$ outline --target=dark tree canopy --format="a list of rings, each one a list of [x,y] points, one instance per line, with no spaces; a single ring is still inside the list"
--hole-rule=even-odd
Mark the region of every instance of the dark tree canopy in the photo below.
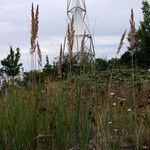
[[[20,55],[20,50],[18,47],[16,50],[16,54],[14,51],[12,47],[10,47],[10,52],[7,57],[2,60],[1,63],[3,67],[4,72],[9,76],[14,78],[15,76],[19,74],[20,70],[20,68],[22,65],[22,63],[19,63],[20,58],[21,54]]]
[[[148,1],[143,1],[143,8],[142,6],[143,15],[144,19],[140,24],[139,30],[137,31],[138,41],[139,42],[138,47],[139,50],[137,54],[137,62],[140,67],[148,69],[150,68],[150,3],[149,5]]]
[[[57,73],[57,68],[55,63],[53,63],[53,65],[50,64],[48,56],[46,56],[46,63],[43,69],[43,72],[46,77],[47,77],[47,76],[52,78],[53,79],[54,79]]]
[[[150,67],[150,5],[148,1],[146,0],[142,2],[143,21],[140,22],[140,25],[137,31],[136,32],[137,43],[134,51],[129,47],[127,52],[124,54],[122,56],[120,60],[121,64],[124,65],[131,66],[131,51],[133,52],[134,62],[135,60],[135,65],[139,67],[140,68],[145,69],[149,69]]]
[[[43,70],[46,74],[50,74],[52,70],[52,66],[49,62],[49,59],[47,55],[46,56],[46,63],[43,69]]]
[[[108,69],[108,62],[106,60],[99,58],[97,58],[95,62],[95,65],[96,71],[100,72],[98,71],[104,71]]]

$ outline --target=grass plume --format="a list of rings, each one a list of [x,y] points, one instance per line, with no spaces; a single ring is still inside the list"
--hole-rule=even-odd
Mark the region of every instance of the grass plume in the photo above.
[[[68,24],[67,38],[68,44],[68,61],[71,65],[71,63],[73,52],[74,38],[75,29],[74,31],[74,16],[73,16],[70,24]]]
[[[85,55],[84,57],[85,51],[85,44],[86,32],[85,32],[82,39],[81,43],[80,54],[80,62],[82,65]]]
[[[40,42],[37,42],[37,46],[38,58],[38,62],[39,66],[42,66],[42,54],[41,49],[39,43]]]
[[[36,41],[38,36],[39,22],[39,5],[37,5],[36,10],[35,12],[34,8],[34,4],[32,2],[31,13],[31,33],[30,42],[31,46],[30,50],[31,58],[31,70],[34,70],[36,67],[36,51],[37,45]]]
[[[135,24],[134,17],[134,13],[133,9],[131,9],[131,13],[130,26],[130,30],[129,39],[130,45],[133,49],[135,47],[136,43],[136,33]]]
[[[38,18],[39,14],[39,5],[37,5],[36,9],[36,13],[34,10],[34,6],[32,2],[31,15],[31,39],[30,37],[31,41],[31,49],[30,53],[32,54],[35,52],[36,46],[36,40],[38,36],[38,32],[39,24],[38,26],[39,22],[38,20],[39,16]]]
[[[119,45],[118,50],[116,54],[118,55],[119,54],[122,47],[124,43],[124,41],[126,34],[127,30],[125,30],[125,31],[122,35]]]
[[[61,43],[60,48],[59,60],[58,69],[58,78],[61,78],[62,76],[62,71],[61,71],[63,60],[63,50],[62,45]]]

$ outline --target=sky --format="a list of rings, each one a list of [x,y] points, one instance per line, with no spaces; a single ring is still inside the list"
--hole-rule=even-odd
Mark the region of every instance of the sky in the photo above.
[[[68,21],[66,12],[67,4],[67,0],[12,0],[14,1],[6,0],[0,0],[0,60],[7,56],[9,52],[9,47],[12,46],[15,50],[18,46],[20,48],[22,56],[21,55],[21,60],[23,63],[26,70],[30,69],[30,53],[29,55],[30,47],[30,22],[31,18],[30,15],[32,1],[35,5],[39,4],[40,8],[39,22],[39,35],[38,40],[40,44],[43,56],[44,59],[47,54],[49,56],[51,63],[54,59],[54,57],[58,56],[60,44],[63,43]],[[94,45],[95,45],[96,57],[100,57],[102,58],[109,59],[115,56],[122,33],[127,29],[129,31],[130,26],[129,21],[131,8],[134,8],[136,27],[139,27],[139,23],[142,19],[142,13],[141,9],[142,5],[142,0],[85,0],[87,8],[87,24],[93,37]],[[128,42],[126,41],[122,49],[121,53],[124,53],[127,49]]]

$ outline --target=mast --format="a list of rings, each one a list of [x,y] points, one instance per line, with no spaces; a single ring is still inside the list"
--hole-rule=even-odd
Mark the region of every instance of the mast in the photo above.
[[[67,0],[67,8],[68,24],[70,24],[72,20],[73,17],[74,21],[74,29],[75,31],[74,36],[73,53],[75,55],[79,55],[79,54],[81,50],[81,46],[84,35],[85,37],[84,48],[84,52],[89,56],[91,60],[94,60],[95,58],[95,52],[94,47],[93,40],[87,25],[85,19],[86,21],[87,11],[85,1],[86,0]],[[65,37],[64,46],[64,53],[66,53],[68,52],[67,43],[67,36]]]

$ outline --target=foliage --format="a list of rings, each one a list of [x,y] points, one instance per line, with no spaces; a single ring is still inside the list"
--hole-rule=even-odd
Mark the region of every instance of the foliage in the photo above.
[[[149,125],[149,93],[149,80],[145,79],[150,76],[148,72],[140,72],[141,75],[136,77],[136,82],[142,76],[143,81],[136,85],[135,91],[136,93],[136,101],[138,121],[136,124],[134,121],[134,115],[132,95],[132,84],[130,80],[132,80],[131,73],[129,70],[115,70],[113,80],[113,94],[108,92],[108,88],[110,73],[108,72],[101,72],[95,76],[90,74],[86,74],[79,76],[74,76],[64,81],[58,82],[47,82],[36,87],[33,92],[30,85],[25,88],[19,87],[8,87],[8,95],[5,97],[0,95],[0,104],[1,108],[0,117],[0,149],[8,148],[17,149],[76,149],[83,149],[87,150],[93,148],[114,150],[112,149],[122,149],[126,147],[131,147],[135,148],[136,142],[135,143],[136,137],[134,132],[135,128],[138,132],[139,138],[139,150],[144,146],[149,147],[147,142],[150,136]],[[129,83],[126,83],[128,79]]]
[[[5,58],[1,61],[1,63],[3,67],[4,72],[9,76],[13,77],[13,78],[17,75],[18,75],[20,71],[20,67],[22,66],[22,63],[19,63],[20,58],[21,54],[20,55],[20,50],[18,47],[16,50],[16,54],[14,51],[12,47],[10,47],[10,54]]]
[[[46,63],[43,69],[43,73],[45,77],[48,77],[52,79],[56,79],[58,75],[58,70],[57,72],[58,67],[57,69],[57,65],[54,61],[52,65],[50,64],[48,56],[46,56]]]
[[[70,70],[70,66],[71,68],[72,75],[73,74],[79,74],[79,70],[80,70],[79,64],[75,56],[72,57],[71,62],[68,62],[68,55],[65,55],[63,58],[62,69],[61,67],[62,71],[62,76],[63,78],[67,78],[69,76]]]
[[[68,63],[68,55],[64,56],[61,69],[63,80],[58,80],[58,63],[57,61],[50,64],[48,56],[46,56],[46,63],[42,72],[34,71],[24,74],[24,81],[18,86],[14,86],[7,85],[5,91],[5,95],[2,91],[0,94],[0,105],[1,109],[0,114],[0,149],[12,149],[16,150],[27,149],[31,149],[35,150],[40,149],[60,150],[75,149],[85,150],[96,149],[108,150],[131,149],[150,149],[150,131],[149,127],[150,121],[150,72],[141,70],[139,68],[127,69],[126,66],[131,67],[131,53],[133,50],[129,47],[128,51],[119,59],[115,58],[108,61],[99,58],[93,63],[86,54],[82,62],[79,61],[80,54],[71,54],[71,58]],[[134,58],[135,62],[139,66],[139,55],[143,52],[144,57],[148,44],[143,44],[139,45],[141,41],[139,37],[138,42],[134,51]],[[12,64],[12,60],[16,61],[15,57],[18,57],[17,66],[20,57],[19,50],[17,55],[11,49],[8,58]],[[148,6],[144,0],[143,5],[145,14],[150,10],[144,9]],[[137,34],[137,37],[143,36],[143,28],[141,34]],[[36,82],[30,82],[33,78]],[[147,29],[145,33],[150,32]],[[140,67],[144,68],[146,67],[141,65]],[[145,28],[148,29],[148,27],[144,25]],[[144,33],[144,41],[146,39]],[[147,66],[145,61],[143,64]]]
[[[101,59],[102,58],[97,58],[95,62],[95,67],[98,72],[101,71],[106,71],[108,68],[108,64],[107,60]]]
[[[148,1],[143,1],[143,8],[142,6],[143,16],[144,20],[142,21],[141,21],[139,29],[137,32],[138,40],[139,41],[138,48],[139,50],[136,55],[137,55],[137,63],[140,67],[148,69],[150,68],[150,58],[149,60],[150,56],[150,5]]]
[[[47,55],[46,58],[46,63],[43,69],[43,71],[46,76],[49,76],[52,72],[52,66],[49,62],[49,59]]]
[[[29,86],[30,85],[32,80],[33,80],[33,76],[34,78],[34,83],[36,83],[38,85],[43,84],[45,81],[45,76],[43,72],[38,71],[34,70],[35,71],[25,72],[24,73],[23,80],[19,82],[19,85],[25,87]]]
[[[141,21],[139,28],[136,32],[136,37],[137,41],[136,46],[134,50],[130,47],[129,46],[128,51],[123,54],[120,60],[120,63],[123,65],[128,65],[126,66],[131,67],[131,53],[133,52],[134,61],[135,65],[141,68],[145,69],[149,69],[150,67],[150,41],[149,43],[150,39],[150,6],[149,2],[145,0],[145,1],[142,2],[143,6],[142,9],[143,13],[143,17],[144,19],[145,20]],[[129,37],[128,40],[130,40]],[[129,34],[130,36],[130,33]]]

